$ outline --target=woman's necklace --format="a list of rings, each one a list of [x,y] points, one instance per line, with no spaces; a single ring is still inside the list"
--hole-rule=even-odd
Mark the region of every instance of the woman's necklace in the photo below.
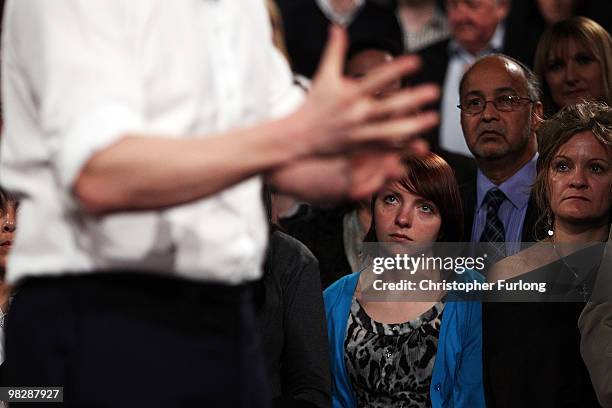
[[[561,255],[557,247],[554,237],[551,233],[551,242],[553,246],[553,250],[564,266],[566,268],[571,272],[574,277],[574,283],[578,279],[579,275],[566,261],[565,257]],[[582,296],[584,302],[587,302],[590,295],[586,282],[583,281],[578,292],[578,294]]]

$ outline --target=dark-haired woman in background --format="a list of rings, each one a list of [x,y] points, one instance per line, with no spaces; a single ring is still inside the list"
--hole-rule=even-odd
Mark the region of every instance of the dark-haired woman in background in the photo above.
[[[608,32],[596,22],[584,17],[574,17],[554,24],[545,31],[539,42],[536,53],[534,70],[542,82],[544,111],[547,116],[551,116],[566,105],[574,104],[583,100],[596,100],[610,104],[612,100],[612,38]]]
[[[477,302],[444,302],[444,292],[433,293],[426,301],[370,301],[364,294],[368,289],[368,272],[358,272],[342,278],[324,292],[330,342],[332,371],[332,395],[334,407],[381,407],[398,406],[427,407],[431,406],[484,407],[482,380],[481,305]],[[411,242],[428,245],[436,241],[458,242],[462,237],[462,213],[458,187],[452,170],[444,160],[429,152],[425,157],[405,158],[406,173],[400,180],[389,184],[378,194],[373,197],[373,221],[366,240],[402,245]],[[417,270],[416,275],[426,272]]]

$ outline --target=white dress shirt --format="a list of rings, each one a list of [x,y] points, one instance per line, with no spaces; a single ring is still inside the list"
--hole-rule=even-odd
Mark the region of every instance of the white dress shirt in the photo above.
[[[490,45],[477,55],[474,55],[465,50],[460,44],[453,40],[449,44],[449,53],[450,57],[446,73],[441,102],[441,119],[439,141],[440,146],[445,149],[454,152],[464,154],[471,157],[473,156],[466,143],[461,126],[460,119],[460,111],[457,107],[460,101],[459,90],[459,86],[462,76],[471,65],[480,57],[496,52],[501,52],[505,30],[504,23],[499,23],[491,40]]]
[[[272,45],[268,16],[262,0],[13,0],[6,3],[2,53],[2,94],[5,112],[5,125],[1,149],[0,182],[20,196],[19,228],[8,266],[8,279],[11,283],[25,276],[91,272],[108,269],[137,269],[201,280],[236,284],[259,277],[267,238],[267,224],[261,201],[261,179],[254,177],[205,199],[166,210],[118,213],[94,218],[80,211],[70,190],[81,168],[94,153],[112,145],[127,133],[173,137],[203,137],[289,113],[300,104],[304,94],[292,84],[291,74],[284,60]],[[164,157],[159,157],[158,166],[164,166]]]

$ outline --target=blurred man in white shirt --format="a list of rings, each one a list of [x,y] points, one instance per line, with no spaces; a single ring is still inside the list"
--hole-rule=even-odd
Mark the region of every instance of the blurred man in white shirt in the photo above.
[[[8,267],[8,279],[20,287],[8,323],[5,385],[64,386],[64,406],[263,406],[266,400],[263,367],[255,339],[248,283],[260,277],[267,232],[260,195],[262,174],[278,189],[307,200],[367,196],[400,170],[399,151],[412,136],[436,125],[437,115],[428,111],[399,119],[396,112],[415,111],[438,97],[437,88],[426,85],[381,101],[371,97],[380,84],[416,70],[418,63],[410,58],[396,61],[358,83],[341,77],[346,40],[344,31],[334,27],[318,74],[307,99],[293,86],[289,70],[271,42],[270,27],[263,2],[133,0],[19,0],[6,3],[2,60],[5,130],[2,142],[2,184],[20,197],[23,220]]]

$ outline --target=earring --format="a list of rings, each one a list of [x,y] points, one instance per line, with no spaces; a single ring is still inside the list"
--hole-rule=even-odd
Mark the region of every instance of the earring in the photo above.
[[[552,237],[554,234],[553,228],[552,225],[552,221],[550,213],[548,214],[547,215],[547,232],[548,236]]]

